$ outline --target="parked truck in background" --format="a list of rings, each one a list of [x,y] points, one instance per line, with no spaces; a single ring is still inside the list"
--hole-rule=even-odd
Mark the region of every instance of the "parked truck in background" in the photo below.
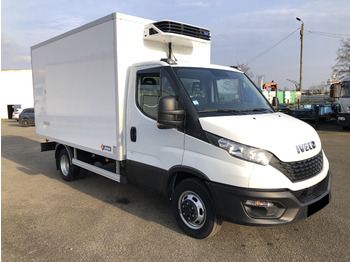
[[[171,200],[173,211],[179,225],[186,234],[196,238],[211,237],[219,228],[223,220],[249,225],[277,225],[298,221],[310,216],[327,205],[330,200],[331,175],[328,162],[316,131],[308,124],[282,113],[276,112],[252,82],[241,72],[233,68],[210,64],[210,31],[204,28],[171,21],[155,21],[114,13],[100,19],[34,46],[31,48],[34,89],[36,128],[37,135],[49,141],[41,143],[41,151],[54,150],[57,168],[66,182],[78,178],[80,169],[89,170],[118,182],[135,184],[158,192]],[[274,134],[273,139],[259,136],[267,133]]]
[[[350,125],[350,77],[348,77],[344,79],[339,83],[333,84],[332,83],[330,96],[333,98],[337,98],[338,100],[338,105],[336,115],[337,113],[337,120],[339,124],[344,128],[342,129],[349,129]]]

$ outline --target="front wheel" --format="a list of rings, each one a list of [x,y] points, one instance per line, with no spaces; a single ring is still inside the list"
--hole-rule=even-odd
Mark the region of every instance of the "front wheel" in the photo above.
[[[172,206],[177,222],[183,231],[190,236],[199,239],[213,236],[220,228],[222,222],[216,215],[210,194],[204,184],[200,181],[196,179],[189,179],[181,182],[176,186],[172,199]]]
[[[79,173],[79,167],[76,166],[71,163],[71,160],[68,152],[66,149],[62,149],[59,154],[58,159],[58,165],[62,178],[67,181],[71,181],[78,177]]]

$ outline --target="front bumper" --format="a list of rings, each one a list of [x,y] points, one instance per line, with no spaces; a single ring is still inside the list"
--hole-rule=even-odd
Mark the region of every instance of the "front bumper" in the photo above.
[[[309,188],[298,191],[291,191],[287,189],[279,190],[261,190],[241,188],[209,182],[207,184],[212,194],[214,203],[216,209],[217,215],[225,220],[240,224],[251,225],[276,225],[299,221],[308,217],[317,212],[330,203],[331,173],[329,170],[327,177],[317,184]],[[274,207],[254,206],[247,205],[247,199],[250,202],[272,203]]]

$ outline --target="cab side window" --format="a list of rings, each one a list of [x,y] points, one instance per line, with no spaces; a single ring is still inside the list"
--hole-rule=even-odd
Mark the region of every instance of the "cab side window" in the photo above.
[[[137,104],[139,108],[144,114],[153,119],[157,120],[158,104],[159,98],[163,96],[176,96],[173,88],[170,82],[167,77],[160,77],[160,74],[139,74],[137,80]]]

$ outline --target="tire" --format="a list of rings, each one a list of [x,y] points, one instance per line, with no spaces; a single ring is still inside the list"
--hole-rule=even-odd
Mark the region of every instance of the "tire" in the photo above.
[[[30,125],[30,123],[29,119],[22,119],[21,121],[21,125],[24,127],[29,127]]]
[[[57,161],[58,161],[58,165],[62,178],[66,181],[72,181],[78,177],[80,168],[76,166],[71,163],[71,159],[69,154],[67,150],[66,149],[62,149],[59,154]]]
[[[205,186],[200,180],[194,179],[188,179],[179,183],[175,188],[172,199],[172,207],[177,221],[181,229],[188,235],[197,239],[201,239],[213,236],[220,229],[222,221],[216,215],[210,194]]]

